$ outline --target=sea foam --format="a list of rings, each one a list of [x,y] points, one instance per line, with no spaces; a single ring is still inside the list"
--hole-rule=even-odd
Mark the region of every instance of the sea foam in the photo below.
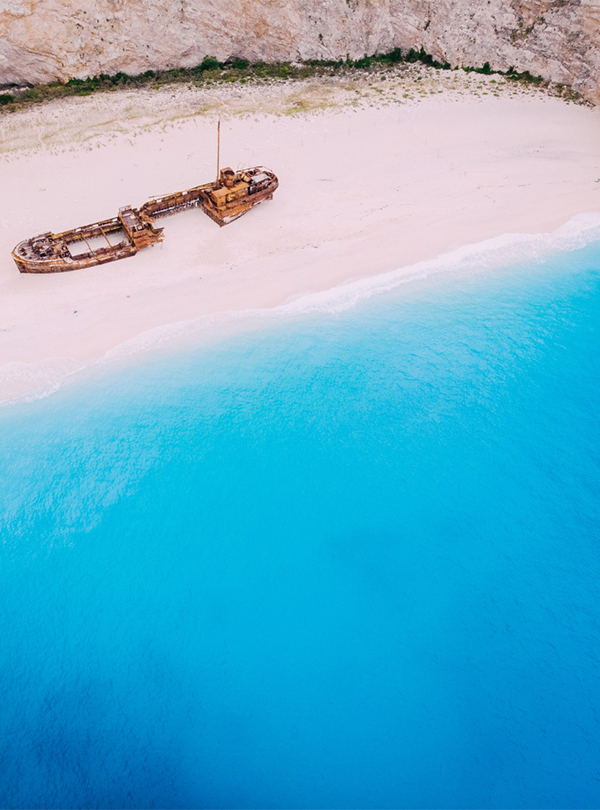
[[[346,311],[375,296],[387,293],[404,285],[416,283],[442,274],[480,272],[490,269],[522,263],[544,262],[549,255],[576,250],[600,239],[600,212],[585,212],[577,215],[554,231],[534,234],[509,233],[458,248],[432,259],[425,260],[383,273],[351,280],[326,290],[295,296],[279,306],[228,311],[170,323],[144,331],[112,348],[97,360],[87,365],[63,358],[51,358],[33,363],[13,362],[0,367],[0,406],[16,402],[30,402],[53,394],[65,384],[76,382],[84,376],[110,364],[129,361],[137,356],[176,346],[191,340],[215,340],[242,331],[251,331],[265,324],[316,313],[334,314]],[[2,391],[11,391],[25,384],[29,390],[23,394],[2,396]]]

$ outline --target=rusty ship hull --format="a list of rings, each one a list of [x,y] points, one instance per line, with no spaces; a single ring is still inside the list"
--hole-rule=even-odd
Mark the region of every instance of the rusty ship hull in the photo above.
[[[56,273],[88,268],[136,255],[139,250],[160,243],[164,237],[163,229],[155,226],[155,220],[193,208],[200,208],[218,225],[223,226],[237,219],[259,203],[271,199],[278,186],[278,180],[274,173],[264,167],[253,167],[236,173],[230,168],[222,169],[217,181],[150,200],[137,209],[128,206],[120,209],[117,217],[56,234],[49,232],[20,242],[11,253],[20,273]]]

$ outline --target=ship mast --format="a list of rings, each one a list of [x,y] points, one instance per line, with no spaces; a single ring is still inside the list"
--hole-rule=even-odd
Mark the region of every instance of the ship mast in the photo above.
[[[218,119],[217,136],[217,174],[216,179],[217,185],[219,182],[219,176],[220,154],[220,119]]]

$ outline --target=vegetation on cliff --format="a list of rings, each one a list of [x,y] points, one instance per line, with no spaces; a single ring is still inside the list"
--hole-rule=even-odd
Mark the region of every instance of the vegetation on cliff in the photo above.
[[[223,63],[208,55],[200,65],[190,68],[180,68],[162,71],[149,70],[139,75],[134,76],[121,72],[112,75],[102,74],[84,79],[73,78],[65,82],[57,81],[17,88],[5,87],[0,95],[0,107],[7,112],[52,99],[74,96],[88,96],[96,92],[110,92],[121,88],[150,87],[159,88],[171,84],[192,83],[196,85],[221,82],[237,82],[244,83],[269,79],[282,80],[304,79],[321,75],[347,75],[357,72],[380,72],[405,64],[420,63],[435,70],[460,70],[488,75],[500,75],[508,80],[552,89],[553,93],[571,101],[586,103],[580,94],[565,85],[551,83],[539,76],[534,76],[527,71],[517,72],[512,67],[506,72],[492,70],[488,61],[482,67],[466,66],[452,66],[447,62],[442,64],[422,49],[411,49],[403,53],[399,47],[388,53],[365,56],[356,60],[349,59],[334,61],[312,60],[301,62],[252,63],[242,59],[231,60]]]

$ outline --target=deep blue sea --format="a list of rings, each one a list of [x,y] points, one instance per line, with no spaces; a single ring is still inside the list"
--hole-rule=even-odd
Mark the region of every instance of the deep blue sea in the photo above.
[[[0,408],[0,807],[29,808],[592,808],[600,805],[600,242],[479,272],[474,268],[421,278],[335,311],[298,313],[231,336],[106,366],[47,397]]]

